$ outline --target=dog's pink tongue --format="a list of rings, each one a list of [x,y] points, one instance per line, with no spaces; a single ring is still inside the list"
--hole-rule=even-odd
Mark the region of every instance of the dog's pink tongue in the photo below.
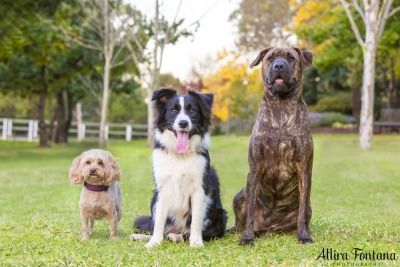
[[[189,140],[189,132],[177,131],[177,139],[175,147],[177,153],[182,154],[186,154],[189,150],[190,145]]]
[[[283,81],[283,79],[282,78],[279,78],[275,79],[275,82],[280,83],[284,82]]]

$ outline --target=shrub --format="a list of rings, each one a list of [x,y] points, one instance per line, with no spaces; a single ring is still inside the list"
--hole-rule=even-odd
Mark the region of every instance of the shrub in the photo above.
[[[336,124],[339,123],[343,125],[348,124],[350,123],[349,119],[344,115],[343,114],[335,113],[329,113],[322,117],[317,121],[312,123],[312,127],[332,127],[336,122]]]
[[[349,124],[345,124],[338,122],[336,122],[332,124],[333,129],[334,128],[343,129],[351,129],[355,128],[355,125],[350,123]]]
[[[351,114],[352,110],[352,97],[351,93],[343,92],[337,94],[329,96],[326,96],[320,99],[315,107],[315,111],[318,112],[335,112],[345,114]]]

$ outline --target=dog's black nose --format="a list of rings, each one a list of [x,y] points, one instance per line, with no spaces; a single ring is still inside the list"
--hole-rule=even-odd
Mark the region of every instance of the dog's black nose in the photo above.
[[[273,67],[273,70],[280,71],[285,70],[286,68],[285,63],[280,61],[276,62],[275,62],[272,67]]]
[[[184,120],[180,120],[182,121],[178,121],[180,122],[178,123],[180,128],[184,129],[188,127],[188,121]]]
[[[95,174],[96,173],[96,169],[91,169],[90,172],[90,174]]]

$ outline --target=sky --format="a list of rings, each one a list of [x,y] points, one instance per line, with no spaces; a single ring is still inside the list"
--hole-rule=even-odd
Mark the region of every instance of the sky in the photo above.
[[[204,60],[208,56],[215,56],[224,49],[234,49],[235,33],[236,29],[233,23],[229,22],[229,16],[238,5],[238,0],[183,0],[177,17],[186,19],[184,25],[189,25],[200,18],[200,26],[194,36],[185,39],[181,39],[177,44],[166,46],[161,71],[161,73],[171,73],[182,81],[188,81],[191,70],[193,65]],[[172,21],[178,8],[179,0],[159,0],[163,5],[161,11],[168,19]],[[154,14],[154,0],[134,0],[132,3],[150,17]]]

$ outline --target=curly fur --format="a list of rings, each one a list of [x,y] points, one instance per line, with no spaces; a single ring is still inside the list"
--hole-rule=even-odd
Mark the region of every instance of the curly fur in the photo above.
[[[94,149],[84,152],[74,159],[70,168],[69,177],[70,181],[74,184],[81,184],[84,182],[89,185],[88,188],[83,187],[80,198],[80,214],[82,226],[82,239],[87,240],[92,232],[94,225],[94,220],[107,219],[110,224],[111,239],[118,239],[117,225],[121,218],[122,214],[122,198],[120,188],[117,182],[121,180],[121,173],[119,165],[117,161],[110,152],[99,149]],[[92,188],[105,188],[105,191],[95,191],[89,190],[89,186]]]

